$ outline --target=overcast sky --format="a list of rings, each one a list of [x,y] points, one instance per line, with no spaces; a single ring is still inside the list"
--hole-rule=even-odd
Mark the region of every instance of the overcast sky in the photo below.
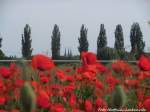
[[[146,49],[150,48],[150,25],[146,22],[150,20],[150,0],[0,0],[0,34],[3,38],[2,49],[6,55],[14,55],[21,56],[21,35],[23,31],[25,24],[30,24],[32,31],[32,46],[34,49],[33,54],[40,53],[49,53],[51,56],[51,34],[54,24],[58,24],[60,28],[61,34],[61,54],[65,53],[64,52],[65,48],[70,48],[74,54],[78,54],[78,39],[80,31],[81,24],[85,24],[88,29],[89,50],[95,52],[96,50],[96,42],[98,34],[99,34],[100,24],[104,23],[106,29],[108,44],[108,46],[113,47],[114,45],[114,34],[115,28],[117,24],[122,24],[124,33],[125,47],[130,51],[130,37],[129,39],[131,25],[135,22],[139,22],[143,33],[143,37],[146,44]]]

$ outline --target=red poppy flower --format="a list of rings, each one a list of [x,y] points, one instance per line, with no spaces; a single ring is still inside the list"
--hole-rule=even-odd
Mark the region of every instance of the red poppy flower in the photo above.
[[[76,71],[78,73],[83,73],[84,72],[84,68],[82,67],[78,67]]]
[[[62,81],[65,81],[66,79],[66,74],[61,70],[57,70],[56,73],[57,78]]]
[[[38,73],[39,77],[43,77],[46,76],[45,72],[41,71],[39,72]]]
[[[44,76],[40,78],[40,81],[43,83],[48,83],[49,82],[49,78],[46,76]]]
[[[38,69],[43,71],[48,70],[50,70],[55,66],[52,60],[48,57],[44,55],[40,54],[36,55],[32,58],[32,66],[34,69]]]
[[[11,74],[11,73],[8,68],[7,68],[3,66],[0,68],[0,74],[5,78],[9,78]]]
[[[139,60],[139,63],[138,64],[141,69],[146,71],[150,71],[150,58],[148,58],[143,55],[142,55]]]
[[[146,89],[150,89],[150,85],[144,85],[143,87]]]
[[[70,106],[73,108],[74,107],[76,103],[76,99],[75,94],[71,94],[69,101]]]
[[[15,84],[14,83],[15,87],[19,88],[23,86],[24,82],[24,80],[18,79],[16,79]]]
[[[66,81],[73,82],[74,80],[73,76],[68,75],[67,77],[66,75]]]
[[[91,101],[87,99],[85,102],[85,111],[88,112],[92,112],[92,105]]]
[[[5,87],[3,83],[3,81],[4,80],[0,79],[0,91],[3,91],[4,86]]]
[[[8,112],[6,110],[2,110],[1,108],[0,112]]]
[[[4,97],[0,97],[0,105],[4,105],[6,101],[6,98]]]
[[[71,72],[73,70],[71,68],[67,68],[66,71],[67,72]]]
[[[103,102],[104,101],[100,98],[97,98],[96,101],[96,107],[99,108],[102,106]]]
[[[98,97],[103,97],[105,94],[103,90],[98,88],[96,88],[95,91],[95,95]]]
[[[103,65],[99,63],[97,64],[96,65],[96,66],[100,73],[101,72],[106,72],[108,70],[107,67],[103,66]]]
[[[85,65],[95,64],[97,60],[96,55],[94,53],[90,52],[82,52],[81,55],[81,57],[83,65],[84,65],[87,66]]]
[[[143,103],[142,102],[138,102],[137,107],[139,108],[137,109],[142,109],[143,107]]]
[[[64,86],[64,92],[67,93],[72,93],[74,91],[75,87],[73,83],[69,83],[71,84]]]
[[[39,107],[44,108],[49,108],[50,104],[49,101],[49,97],[47,93],[45,91],[41,90],[40,90],[38,95],[37,98],[37,103]]]
[[[96,80],[96,87],[100,89],[102,89],[104,87],[102,82],[98,80]]]
[[[31,85],[33,86],[35,92],[37,92],[39,88],[40,87],[38,82],[34,81],[31,81]]]
[[[145,97],[143,96],[145,96],[145,92],[141,89],[137,89],[136,92],[138,101],[142,102]]]
[[[81,75],[77,74],[76,76],[76,80],[82,81],[83,79]]]
[[[62,104],[53,104],[52,106],[51,104],[50,111],[53,112],[66,112],[66,110]]]
[[[134,88],[139,87],[139,83],[140,84],[138,80],[125,80],[125,84],[131,87],[136,87]]]
[[[84,112],[78,109],[73,109],[72,112]]]
[[[19,112],[21,111],[17,109],[13,109],[13,110],[10,111],[12,112]]]
[[[107,68],[101,64],[96,62],[97,60],[96,55],[94,53],[90,52],[82,52],[81,54],[81,58],[83,65],[84,66],[77,71],[83,72],[88,70],[89,71],[93,71],[96,72],[94,71],[99,70],[99,72],[103,72],[107,71]]]
[[[15,68],[15,64],[13,63],[11,63],[9,67],[9,70],[12,72],[14,72]]]
[[[60,89],[61,87],[61,85],[59,84],[52,84],[51,87],[51,89]]]
[[[124,76],[127,77],[131,75],[132,73],[132,69],[128,64],[121,60],[118,60],[118,61],[112,64],[112,66],[113,70],[117,73],[123,73]]]
[[[147,98],[144,102],[144,107],[146,110],[146,112],[150,112],[150,98]]]
[[[91,81],[95,79],[94,78],[92,74],[94,74],[90,72],[86,72],[84,73],[83,74],[84,78],[85,78]]]
[[[120,83],[120,80],[117,79],[113,76],[111,75],[113,74],[109,74],[105,76],[105,79],[107,83],[108,83],[110,88],[113,89],[114,89],[115,85]]]
[[[95,77],[98,72],[96,64],[93,65],[89,65],[85,67],[84,68],[84,72],[92,72],[90,73],[95,74]]]

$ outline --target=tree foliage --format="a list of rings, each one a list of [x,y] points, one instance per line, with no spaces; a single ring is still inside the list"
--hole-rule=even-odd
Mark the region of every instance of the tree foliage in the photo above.
[[[100,55],[100,50],[103,48],[107,47],[107,40],[106,31],[104,25],[105,24],[101,24],[100,26],[100,30],[97,40],[97,54],[98,60],[101,56]]]
[[[1,49],[0,50],[0,59],[2,59],[6,56],[5,55]],[[2,46],[2,40],[3,40],[1,36],[0,38],[0,49]]]
[[[98,57],[98,59],[105,60],[119,59],[120,58],[117,51],[113,48],[108,47],[104,47],[100,49],[99,50],[98,54],[99,52]]]
[[[141,30],[140,27],[139,23],[133,23],[133,25],[131,27],[130,35],[131,49],[131,53],[134,53],[137,59],[140,55],[142,54],[140,53],[143,53],[145,45],[145,42],[143,40],[143,35]]]
[[[68,49],[68,58],[71,59],[72,57],[72,53],[71,49]]]
[[[83,51],[88,51],[88,48],[89,44],[87,38],[87,34],[88,28],[87,30],[83,24],[81,27],[80,33],[80,37],[78,38],[79,44],[78,49],[81,55],[82,50]]]
[[[2,38],[0,36],[0,49],[2,46]]]
[[[116,26],[115,35],[115,41],[114,48],[119,51],[124,51],[125,50],[124,47],[124,41],[123,30],[121,24],[119,24]]]
[[[29,25],[27,23],[26,26],[24,28],[24,34],[22,34],[22,56],[25,58],[29,59],[30,58],[32,54],[32,50],[33,50],[31,47],[31,41],[32,43],[31,34],[31,29]]]
[[[51,39],[52,39],[51,44],[52,55],[52,59],[59,59],[60,55],[60,35],[61,37],[58,25],[55,24],[54,26],[54,30],[53,28]]]

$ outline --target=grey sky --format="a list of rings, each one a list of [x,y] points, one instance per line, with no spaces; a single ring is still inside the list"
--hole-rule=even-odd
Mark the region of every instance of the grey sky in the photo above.
[[[29,24],[32,29],[32,46],[34,49],[33,54],[40,53],[47,53],[51,54],[51,34],[53,27],[55,23],[60,26],[61,36],[61,54],[63,54],[65,48],[71,48],[74,54],[78,54],[78,40],[81,24],[85,24],[88,29],[89,50],[95,52],[96,50],[96,42],[99,31],[100,24],[103,23],[105,24],[106,32],[107,34],[108,46],[113,47],[114,45],[114,36],[115,26],[118,24],[122,24],[124,32],[125,46],[126,46],[130,46],[130,40],[129,35],[131,26],[133,22],[139,22],[143,33],[143,37],[146,42],[146,50],[150,45],[150,27],[147,23],[150,19],[150,0],[0,0],[0,33],[3,38],[3,43],[2,49],[6,55],[14,55],[21,56],[21,35],[23,31],[25,24]],[[128,51],[130,48],[128,47]]]

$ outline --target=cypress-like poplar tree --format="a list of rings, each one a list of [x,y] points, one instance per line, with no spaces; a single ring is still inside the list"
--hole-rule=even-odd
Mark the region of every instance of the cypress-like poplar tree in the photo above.
[[[24,28],[24,34],[22,34],[22,54],[23,58],[29,59],[30,58],[31,58],[32,53],[33,49],[31,47],[31,41],[32,43],[31,34],[31,29],[29,25],[27,23],[26,26]]]
[[[55,24],[54,26],[54,30],[53,28],[51,39],[52,39],[51,42],[52,55],[52,59],[59,59],[60,57],[60,35],[61,37],[58,25]]]
[[[104,25],[105,24],[101,24],[100,26],[100,30],[97,40],[97,56],[99,60],[100,56],[100,50],[103,48],[107,47],[107,40],[106,31]]]
[[[143,53],[145,45],[145,42],[143,40],[143,35],[141,30],[140,27],[139,23],[133,23],[132,27],[131,25],[130,35],[131,49],[131,53],[134,53],[136,55],[136,59],[137,57],[138,59],[141,54],[142,53]]]
[[[0,34],[0,59],[2,59],[6,56],[5,55],[1,49],[2,45],[2,40],[3,40]]]
[[[2,46],[2,38],[0,36],[0,49]]]
[[[124,47],[124,41],[123,30],[121,24],[119,24],[116,26],[115,35],[115,41],[114,48],[118,51],[124,51],[125,50]]]
[[[82,24],[80,32],[80,37],[78,38],[79,44],[78,48],[80,55],[82,51],[88,51],[88,48],[89,44],[87,38],[87,34],[88,28],[87,30],[83,24]]]
[[[68,49],[68,57],[71,58],[72,58],[72,53],[71,49]]]
[[[67,56],[66,49],[65,47],[65,51],[64,56],[66,57]]]

